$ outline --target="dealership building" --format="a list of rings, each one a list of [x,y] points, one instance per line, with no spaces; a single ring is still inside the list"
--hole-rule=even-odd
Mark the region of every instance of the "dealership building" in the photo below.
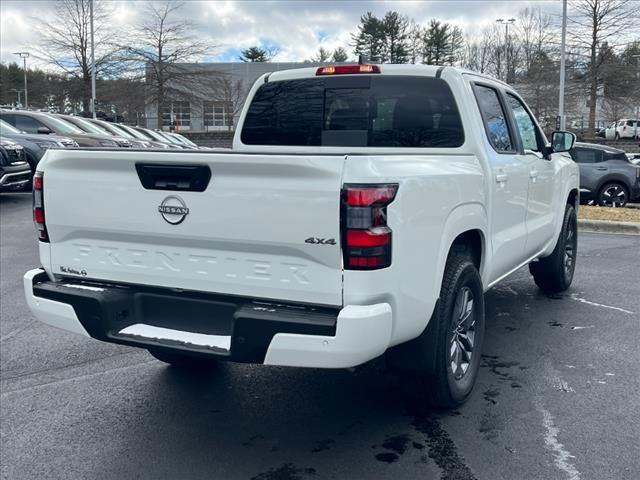
[[[199,89],[186,84],[173,85],[171,99],[165,103],[160,122],[158,121],[157,106],[156,102],[148,102],[145,107],[146,123],[148,128],[158,129],[161,123],[163,129],[169,130],[173,127],[179,131],[225,131],[232,130],[236,124],[244,101],[249,90],[256,79],[266,73],[289,69],[315,67],[323,64],[310,62],[287,63],[267,62],[230,62],[226,63],[206,63],[178,64],[182,72],[180,77],[191,80],[188,71],[193,71],[193,79],[197,79]]]

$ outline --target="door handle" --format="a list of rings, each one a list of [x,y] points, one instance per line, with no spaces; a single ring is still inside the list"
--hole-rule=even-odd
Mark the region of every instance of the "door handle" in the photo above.
[[[534,182],[537,178],[539,174],[540,173],[536,170],[531,170],[529,174],[530,178],[534,180]]]
[[[504,183],[507,181],[508,177],[508,175],[503,173],[499,174],[496,174],[496,182],[499,183]]]
[[[606,171],[607,169],[607,167],[596,167],[596,170],[602,171]]]

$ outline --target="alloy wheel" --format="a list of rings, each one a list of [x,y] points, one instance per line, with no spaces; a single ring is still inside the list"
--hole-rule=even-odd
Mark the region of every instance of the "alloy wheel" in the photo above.
[[[452,326],[453,324],[452,335],[450,345],[450,367],[455,379],[460,380],[468,371],[473,357],[476,329],[476,317],[474,307],[474,296],[472,291],[468,286],[463,286],[457,294],[453,311]]]
[[[626,192],[622,186],[618,185],[609,185],[604,190],[601,198],[603,206],[610,206],[617,207],[625,205],[627,200],[626,197]]]

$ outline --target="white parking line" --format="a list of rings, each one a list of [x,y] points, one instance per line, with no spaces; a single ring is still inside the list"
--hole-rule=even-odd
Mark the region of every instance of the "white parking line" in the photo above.
[[[553,417],[550,412],[543,407],[538,401],[536,407],[543,414],[543,422],[546,432],[544,437],[546,446],[552,453],[554,457],[554,462],[556,466],[567,474],[569,480],[580,480],[580,474],[570,460],[573,456],[567,451],[562,443],[558,439],[559,428],[555,426]]]
[[[618,307],[601,304],[591,301],[585,299],[580,297],[575,294],[571,294],[570,298],[577,301],[590,305],[614,310],[633,315],[634,312]]]

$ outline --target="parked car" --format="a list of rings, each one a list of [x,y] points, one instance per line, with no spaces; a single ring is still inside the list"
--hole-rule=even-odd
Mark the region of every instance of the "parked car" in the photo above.
[[[67,148],[78,147],[78,144],[70,138],[61,136],[53,135],[44,136],[39,134],[28,134],[23,132],[2,120],[0,120],[0,135],[8,138],[20,144],[24,149],[26,160],[34,174],[37,165],[47,149],[54,147]]]
[[[183,145],[187,147],[198,149],[210,149],[207,147],[203,147],[199,146],[189,139],[182,135],[178,133],[174,132],[165,132],[165,133],[178,141]]]
[[[603,206],[621,207],[640,196],[640,168],[632,163],[623,151],[615,148],[602,145],[585,143],[576,143],[570,154],[574,161],[578,164],[580,172],[580,198],[585,202],[594,202]]]
[[[155,133],[165,139],[170,144],[178,148],[183,149],[196,149],[198,148],[186,145],[173,136],[169,132],[165,132],[161,130],[154,130],[154,134]]]
[[[64,121],[66,121],[81,129],[86,133],[103,136],[109,136],[109,138],[116,141],[121,148],[147,148],[148,144],[144,144],[127,138],[123,135],[114,135],[100,128],[86,119],[81,117],[57,114],[56,117]]]
[[[181,147],[168,140],[161,135],[157,132],[150,129],[145,128],[137,126],[132,128],[144,135],[151,140],[165,144],[167,148],[176,149],[183,149]]]
[[[53,133],[59,135],[67,137],[73,140],[81,147],[107,147],[114,148],[118,147],[118,143],[106,135],[96,135],[86,133],[74,125],[44,113],[18,110],[0,110],[0,119],[4,120],[18,129],[28,133],[37,134],[48,135]]]
[[[24,188],[31,180],[32,174],[28,163],[27,163],[23,147],[11,139],[6,137],[0,136],[0,192],[20,190]]]
[[[131,141],[139,142],[147,147],[144,148],[169,148],[164,144],[149,140],[148,138],[138,132],[133,132],[121,125],[98,119],[86,119],[87,121],[111,135],[118,136],[122,136],[127,138]]]
[[[388,364],[439,406],[456,407],[469,397],[481,362],[485,322],[484,291],[527,264],[535,282],[545,292],[562,292],[571,285],[577,256],[578,166],[568,157],[576,136],[569,132],[554,132],[549,143],[522,98],[506,83],[452,67],[384,64],[327,66],[274,72],[261,76],[251,89],[234,138],[233,151],[112,151],[90,156],[86,151],[56,150],[48,153],[36,177],[33,202],[43,267],[28,271],[23,278],[27,303],[36,317],[48,324],[100,340],[144,348],[161,361],[184,366],[204,366],[222,360],[304,367],[348,368],[387,354]],[[90,180],[95,171],[100,189]]]
[[[623,139],[628,138],[632,139],[636,138],[640,138],[640,120],[634,119],[623,119],[613,123],[606,128],[605,134],[605,138],[610,139]]]

